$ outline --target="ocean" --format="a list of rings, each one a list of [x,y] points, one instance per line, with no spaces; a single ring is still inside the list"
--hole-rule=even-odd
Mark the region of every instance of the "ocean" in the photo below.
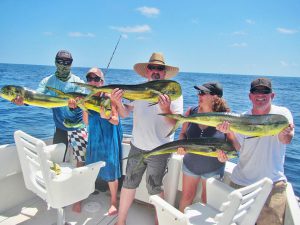
[[[194,73],[182,72],[172,79],[178,81],[181,85],[183,90],[184,106],[185,111],[190,106],[197,105],[197,91],[192,87],[210,81],[218,81],[222,83],[224,90],[224,97],[233,112],[240,113],[248,110],[251,106],[248,96],[250,83],[254,79],[259,76],[221,74]],[[1,98],[0,99],[0,122],[1,126],[0,145],[13,143],[13,132],[20,129],[38,138],[51,138],[54,132],[54,127],[51,110],[29,106],[17,106]],[[287,148],[285,163],[285,173],[288,179],[293,185],[294,190],[297,196],[300,196],[300,180],[297,174],[300,170],[300,134],[298,128],[300,124],[300,78],[296,77],[275,77],[270,76],[275,94],[274,104],[289,108],[293,115],[296,128],[295,136],[292,142]],[[41,79],[55,72],[55,67],[51,66],[12,64],[0,64],[0,88],[4,85],[17,85],[26,87],[32,89],[36,89]],[[132,70],[109,69],[106,74],[106,84],[120,83],[121,84],[137,84],[146,81]],[[132,129],[132,117],[121,120],[123,127],[124,133],[130,134]],[[85,75],[89,68],[77,67],[73,67],[72,72],[85,80]],[[176,136],[179,136],[177,130]]]

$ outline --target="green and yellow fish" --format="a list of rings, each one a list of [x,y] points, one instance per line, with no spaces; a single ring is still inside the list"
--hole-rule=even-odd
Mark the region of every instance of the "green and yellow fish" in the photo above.
[[[74,92],[71,92],[65,93],[61,91],[51,87],[46,86],[48,87],[46,88],[56,93],[58,97],[69,99],[75,99],[78,97],[82,100],[78,102],[78,106],[84,110],[89,109],[87,110],[92,110],[97,112],[100,113],[100,107],[103,107],[104,112],[107,117],[110,117],[111,113],[111,100],[107,97],[91,96],[87,97],[89,96],[86,94]],[[67,121],[66,124],[68,123]]]
[[[197,138],[193,139],[185,139],[173,141],[159,146],[151,151],[144,151],[146,152],[131,155],[123,159],[133,158],[133,157],[139,160],[136,170],[140,166],[143,160],[151,156],[156,156],[164,154],[176,153],[179,147],[183,147],[187,153],[190,153],[210,157],[217,157],[218,155],[217,150],[222,150],[226,153],[228,158],[233,158],[238,156],[237,152],[231,143],[228,142],[223,139],[215,138]]]
[[[184,116],[180,114],[160,114],[160,115],[177,120],[175,125],[168,135],[168,136],[175,132],[176,129],[183,123],[187,122],[199,124],[216,127],[216,126],[224,121],[228,121],[230,124],[230,130],[245,135],[252,137],[271,136],[277,134],[287,127],[289,124],[288,120],[285,116],[277,114],[255,115],[248,115],[231,113],[215,112],[209,113],[201,113],[193,114],[188,116]]]
[[[11,101],[17,97],[17,96],[21,96],[23,98],[23,102],[26,104],[45,108],[50,108],[63,107],[68,105],[68,101],[66,101],[66,99],[58,97],[37,93],[36,91],[25,88],[20,86],[12,85],[6,85],[1,88],[0,92],[0,96],[5,99],[9,101]]]
[[[178,82],[170,80],[156,80],[140,84],[132,85],[115,84],[98,87],[93,86],[88,84],[72,82],[81,87],[84,87],[90,90],[94,94],[99,92],[110,93],[116,88],[124,90],[123,98],[130,100],[144,100],[154,104],[158,103],[158,98],[160,94],[165,94],[169,96],[171,100],[175,100],[181,96],[182,94],[181,86]]]

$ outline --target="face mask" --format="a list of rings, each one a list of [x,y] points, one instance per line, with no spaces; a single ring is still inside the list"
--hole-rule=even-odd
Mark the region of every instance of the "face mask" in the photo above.
[[[70,77],[71,73],[70,74],[71,66],[67,66],[56,63],[55,64],[57,69],[55,73],[56,77],[61,80],[63,81],[67,81]]]

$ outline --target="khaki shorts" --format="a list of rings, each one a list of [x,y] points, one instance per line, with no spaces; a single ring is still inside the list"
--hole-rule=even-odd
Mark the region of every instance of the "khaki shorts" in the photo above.
[[[286,203],[286,187],[287,185],[285,181],[278,181],[273,184],[273,187],[259,216],[256,223],[258,225],[266,225],[270,224],[275,225],[282,225],[284,220],[285,207]],[[230,186],[236,189],[243,187],[232,182],[231,181]]]
[[[146,185],[149,195],[155,195],[160,193],[163,191],[162,186],[162,182],[163,178],[166,173],[167,164],[170,156],[170,154],[165,154],[161,155],[151,156],[145,159],[142,158],[142,155],[145,151],[137,148],[131,144],[131,148],[129,154],[126,169],[126,175],[123,182],[123,187],[129,189],[136,189],[139,185],[142,179],[143,175],[146,169]]]

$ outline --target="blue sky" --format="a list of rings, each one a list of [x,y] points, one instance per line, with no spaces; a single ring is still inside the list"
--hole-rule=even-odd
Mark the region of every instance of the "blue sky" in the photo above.
[[[290,76],[300,76],[300,0],[190,0],[182,1],[160,0],[144,1],[131,0],[125,1],[117,0],[111,1],[105,0],[53,0],[49,1],[41,0],[0,0],[1,11],[0,18],[0,63],[13,63],[47,65],[53,65],[56,52],[61,49],[68,49],[72,54],[74,59],[73,66],[92,67],[90,66],[106,67],[110,58],[119,36],[123,35],[111,64],[111,68],[130,69],[136,62],[147,62],[152,52],[163,52],[168,64],[178,66],[182,72],[188,72]]]

